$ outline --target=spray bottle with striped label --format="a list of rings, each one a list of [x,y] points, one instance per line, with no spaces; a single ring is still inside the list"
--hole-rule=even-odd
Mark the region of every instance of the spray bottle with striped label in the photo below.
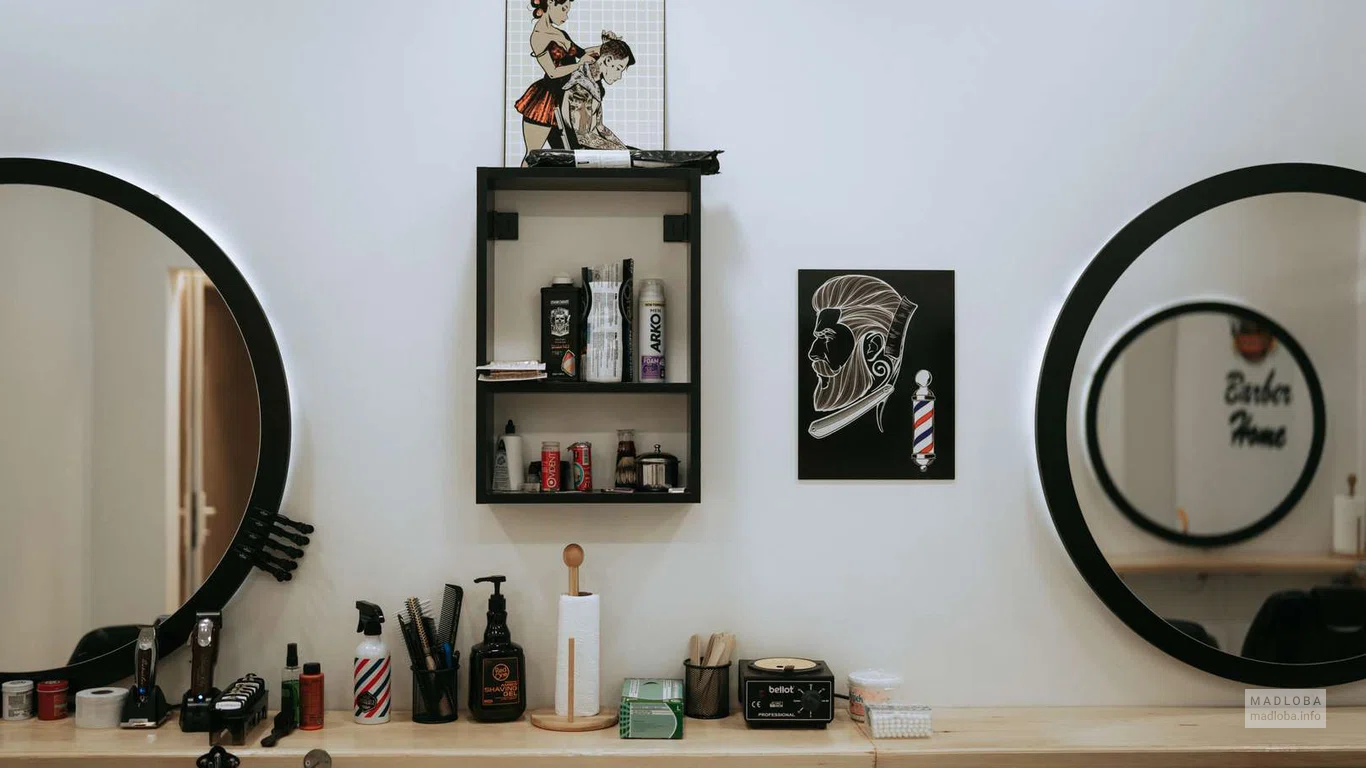
[[[389,722],[392,703],[391,698],[391,653],[383,640],[381,628],[384,618],[382,611],[378,605],[365,601],[356,601],[356,607],[360,615],[357,632],[364,632],[364,637],[356,649],[354,663],[353,710],[355,722],[362,724],[381,724]]]

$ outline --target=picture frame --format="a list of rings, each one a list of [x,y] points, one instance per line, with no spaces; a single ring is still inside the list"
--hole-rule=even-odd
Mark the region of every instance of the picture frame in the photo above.
[[[527,152],[534,149],[665,149],[665,0],[506,0],[503,165],[520,166]]]

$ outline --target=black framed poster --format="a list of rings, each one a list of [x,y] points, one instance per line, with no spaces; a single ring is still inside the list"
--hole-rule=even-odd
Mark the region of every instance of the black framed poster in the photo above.
[[[798,270],[798,479],[861,479],[950,480],[955,477],[954,436],[955,397],[954,272],[947,270]]]

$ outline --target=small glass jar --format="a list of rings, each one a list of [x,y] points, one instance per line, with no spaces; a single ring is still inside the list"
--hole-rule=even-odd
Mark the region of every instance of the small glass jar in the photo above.
[[[630,429],[617,430],[618,442],[614,478],[614,484],[616,488],[633,490],[637,487],[639,479],[636,460],[636,451],[634,430]]]

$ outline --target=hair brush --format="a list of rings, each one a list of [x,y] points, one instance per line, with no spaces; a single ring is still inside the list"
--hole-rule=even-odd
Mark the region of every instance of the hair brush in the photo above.
[[[412,596],[404,601],[407,614],[417,638],[426,669],[433,671],[437,669],[432,642],[427,625],[427,615],[430,610],[430,601],[420,600]]]
[[[425,701],[428,711],[433,712],[440,711],[439,694],[433,689],[433,677],[422,671],[426,666],[419,636],[414,624],[407,611],[406,602],[404,608],[397,615],[413,674],[414,682]]]

